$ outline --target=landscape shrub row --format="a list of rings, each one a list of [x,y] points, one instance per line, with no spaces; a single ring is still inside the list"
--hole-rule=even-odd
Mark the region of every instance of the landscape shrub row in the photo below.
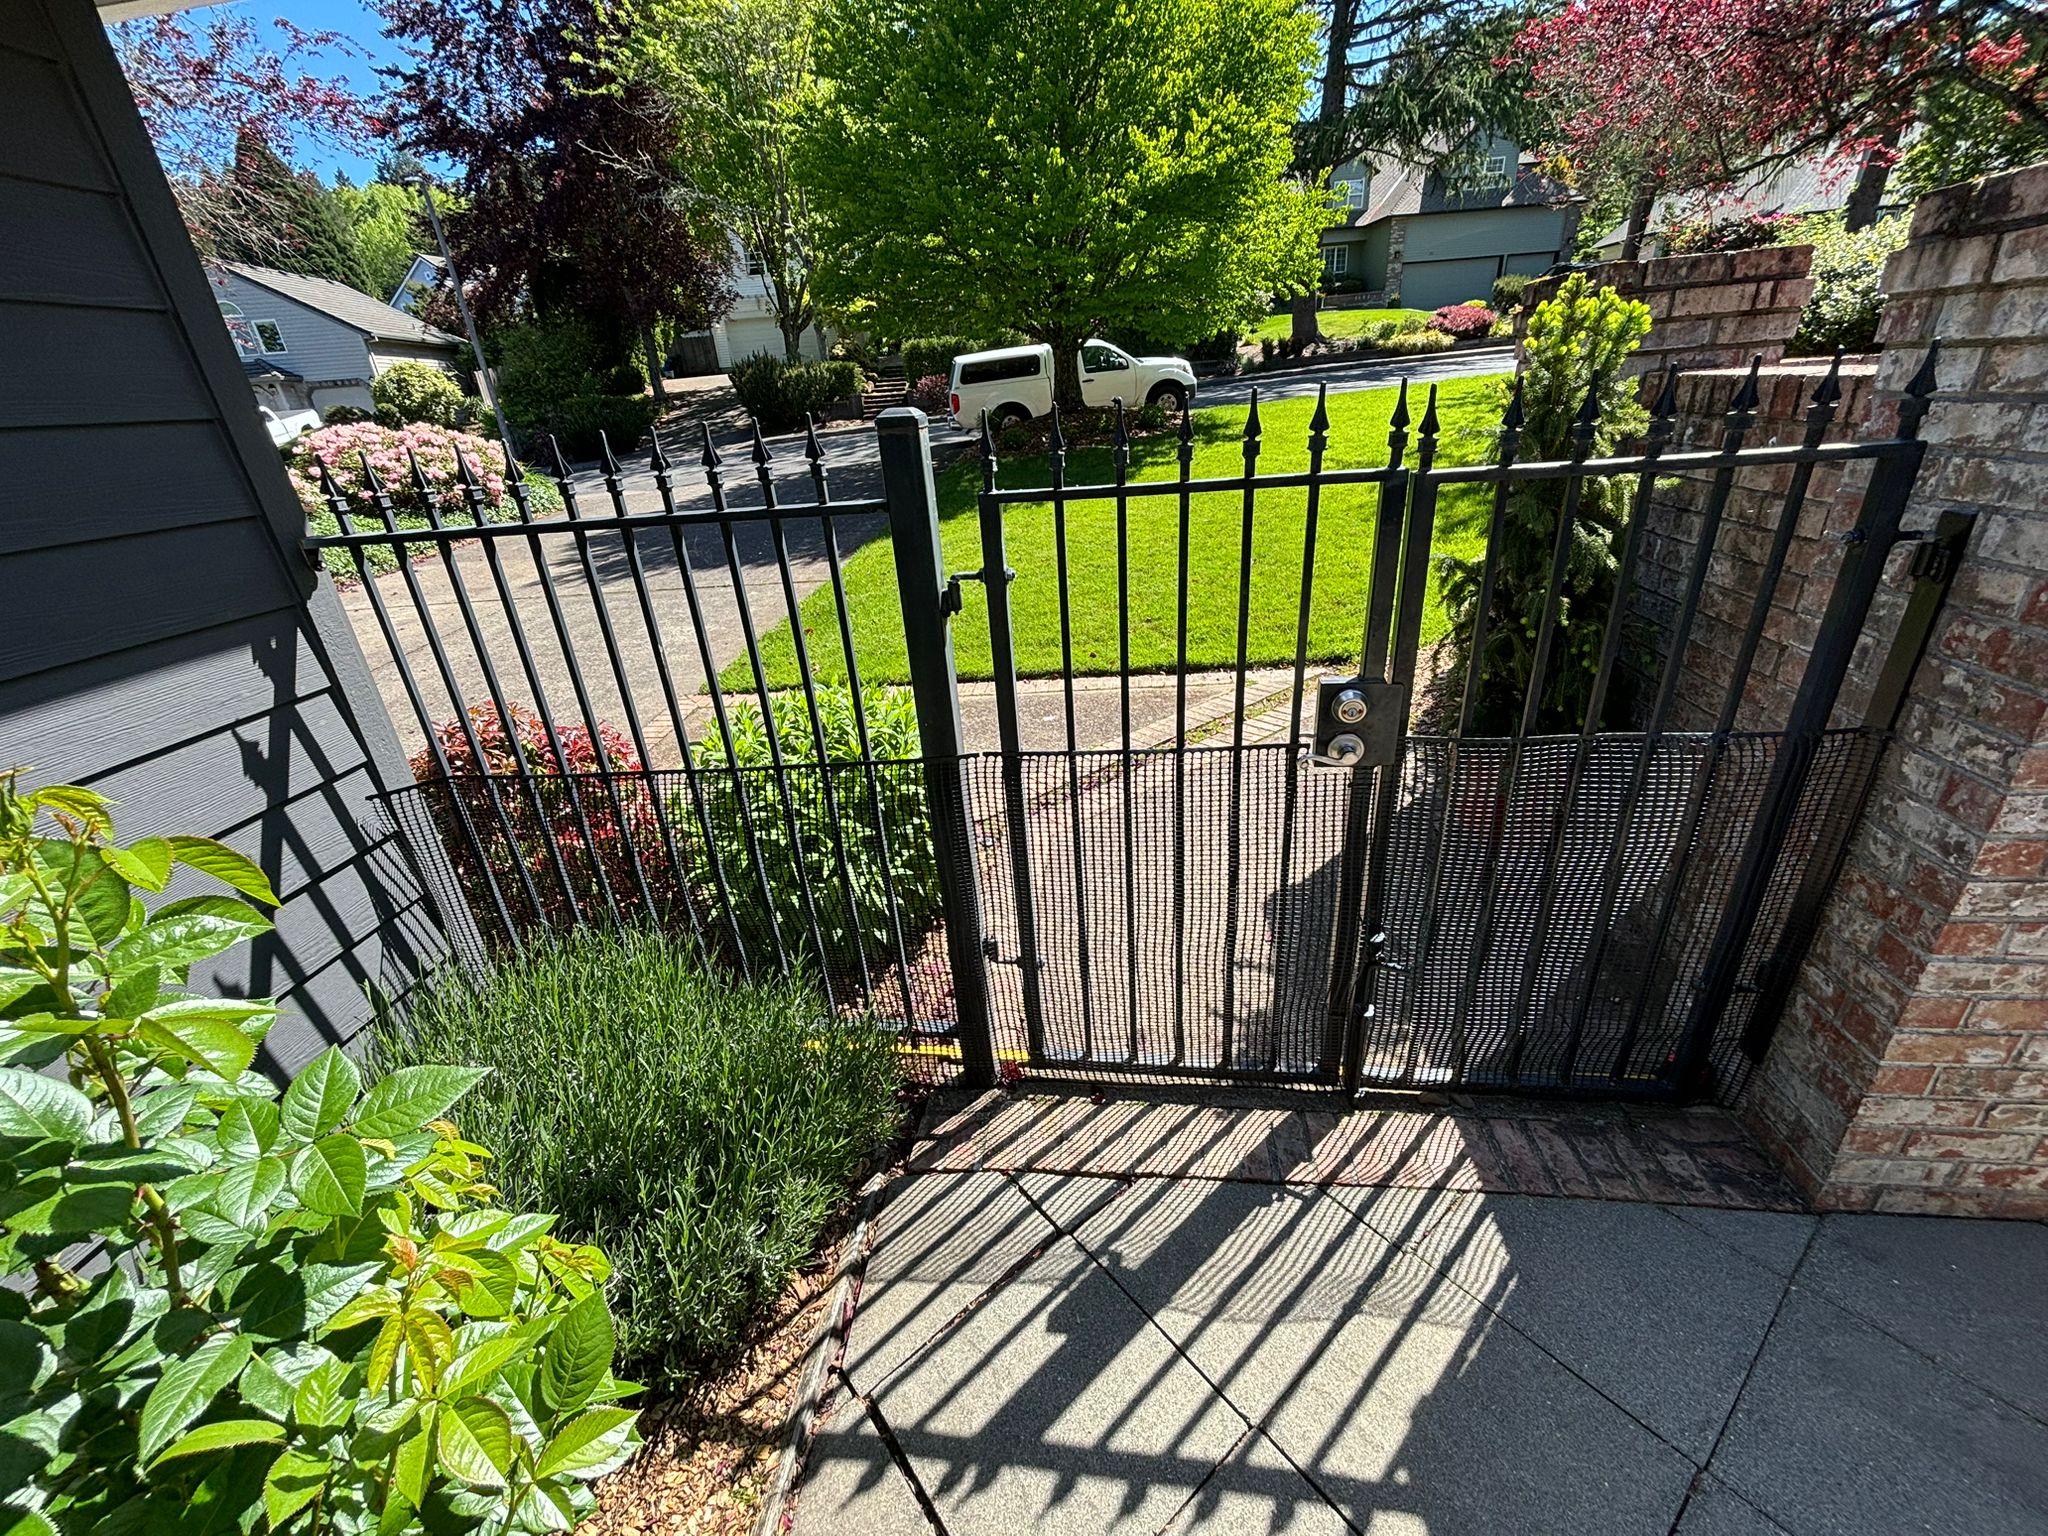
[[[858,365],[850,361],[792,361],[760,352],[735,363],[728,373],[741,405],[766,431],[777,432],[795,429],[836,402],[860,395],[864,378]]]

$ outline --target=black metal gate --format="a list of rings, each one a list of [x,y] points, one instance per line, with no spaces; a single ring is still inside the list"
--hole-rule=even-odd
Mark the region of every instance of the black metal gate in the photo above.
[[[1832,369],[1814,394],[1800,442],[1745,447],[1757,408],[1756,369],[1731,403],[1719,444],[1674,452],[1675,376],[1668,375],[1644,440],[1631,451],[1594,458],[1591,401],[1562,460],[1518,459],[1519,393],[1487,464],[1442,466],[1435,390],[1411,431],[1405,391],[1379,468],[1328,467],[1324,402],[1310,422],[1305,473],[1258,473],[1263,434],[1255,395],[1244,433],[1242,475],[1195,478],[1192,426],[1183,422],[1177,477],[1133,482],[1120,420],[1108,483],[1069,484],[1058,422],[1052,426],[1045,485],[1005,490],[985,434],[980,530],[1001,750],[965,766],[997,1050],[1041,1070],[1339,1084],[1348,1089],[1459,1088],[1627,1097],[1732,1096],[1770,1038],[1968,532],[1963,516],[1911,535],[1899,526],[1922,450],[1915,434],[1932,386],[1931,357],[1903,401],[1895,437],[1825,442],[1840,392]],[[1871,465],[1796,695],[1767,729],[1737,728],[1816,470]],[[1781,470],[1784,483],[1766,548],[1749,552],[1752,586],[1733,652],[1717,663],[1718,711],[1684,727],[1673,717],[1710,566],[1731,557],[1717,537],[1738,474]],[[1094,751],[1077,731],[1068,515],[1089,500],[1115,507],[1119,738]],[[1237,503],[1235,694],[1228,712],[1192,727],[1187,707],[1191,504],[1220,495]],[[1356,672],[1309,677],[1322,497],[1334,487],[1364,487],[1378,498]],[[1147,517],[1171,524],[1179,566],[1172,731],[1133,732],[1129,551],[1165,543]],[[1483,675],[1511,498],[1533,492],[1550,508],[1549,568],[1507,709],[1495,676],[1489,728]],[[1459,495],[1491,504],[1463,671],[1421,675],[1456,648],[1422,643],[1440,507]],[[1640,661],[1642,528],[1658,478],[1681,472],[1709,482],[1681,587],[1656,626],[1660,664]],[[1059,739],[1031,747],[1014,657],[1010,590],[1024,581],[1056,584],[1060,598]],[[1247,700],[1252,596],[1260,577],[1297,588],[1297,627],[1284,729],[1260,730]],[[1837,721],[1841,690],[1894,546],[1915,541],[1914,588],[1860,715]],[[1595,486],[1616,487],[1630,505],[1606,612],[1569,612],[1577,540]],[[1304,498],[1299,566],[1254,569],[1261,497]],[[1057,553],[1051,569],[1016,572],[1004,555],[1007,510],[1050,501]],[[1594,658],[1587,695],[1565,725],[1547,698],[1568,646]],[[1615,729],[1626,682],[1643,696]]]
[[[1057,417],[1042,462],[1009,477],[984,431],[976,568],[949,576],[926,423],[907,409],[880,418],[875,493],[834,498],[815,434],[790,466],[754,433],[751,474],[728,482],[706,433],[701,490],[681,488],[659,444],[645,472],[603,463],[604,514],[583,512],[574,475],[557,464],[562,516],[536,505],[515,474],[495,510],[479,464],[440,488],[415,464],[403,505],[368,466],[354,491],[325,483],[336,528],[308,545],[358,580],[346,599],[412,745],[421,785],[389,800],[446,922],[478,954],[586,923],[657,923],[741,974],[806,973],[831,1008],[864,1010],[981,1083],[1013,1064],[1037,1072],[1657,1097],[1730,1095],[1768,1043],[1969,530],[1965,516],[1902,533],[1933,373],[1930,355],[1884,439],[1826,442],[1839,392],[1830,371],[1794,444],[1751,446],[1757,375],[1736,395],[1717,445],[1674,447],[1671,376],[1641,442],[1598,456],[1590,404],[1561,458],[1523,458],[1519,394],[1476,463],[1447,463],[1435,393],[1412,422],[1404,389],[1379,464],[1332,456],[1326,403],[1318,398],[1301,469],[1269,470],[1256,393],[1228,475],[1196,475],[1197,425],[1184,416],[1169,473],[1137,476],[1119,411],[1102,481],[1073,484]],[[1816,476],[1860,465],[1868,477],[1789,701],[1760,728],[1743,714]],[[845,543],[892,555],[908,694],[893,739]],[[1462,672],[1431,613],[1441,533],[1455,519],[1485,530]],[[1704,485],[1689,546],[1657,608],[1644,557],[1646,509],[1662,476]],[[1715,701],[1682,700],[1711,571],[1740,555],[1741,612],[1722,616]],[[1526,611],[1502,617],[1504,549],[1533,504],[1549,558]],[[1738,551],[1722,524],[1738,475],[1780,475],[1775,516]],[[970,585],[985,596],[987,682],[960,683],[953,653]],[[1604,612],[1586,611],[1583,532],[1605,515],[1615,531]],[[1890,555],[1916,544],[1904,609],[1869,623]],[[1870,630],[1883,651],[1852,714],[1840,705],[1858,643]],[[1331,562],[1357,567],[1331,642]],[[1018,596],[1033,603],[1031,665],[1019,667]],[[1028,509],[1033,553],[1015,570],[1010,543]]]

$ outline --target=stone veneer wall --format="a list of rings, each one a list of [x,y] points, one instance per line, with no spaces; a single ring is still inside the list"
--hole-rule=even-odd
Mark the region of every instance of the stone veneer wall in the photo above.
[[[1978,523],[1865,817],[1773,1045],[1743,1106],[1750,1125],[1822,1208],[2048,1218],[2048,164],[1933,193],[1915,211],[1910,242],[1888,266],[1881,357],[1865,403],[1842,417],[1845,430],[1889,431],[1899,392],[1937,336],[1942,344],[1937,393],[1922,434],[1931,446],[1905,522],[1923,529],[1944,509],[1975,511]],[[1787,683],[1826,594],[1826,573],[1809,570],[1777,633],[1773,685]],[[1813,530],[1851,510],[1836,496]]]
[[[1688,370],[1740,364],[1759,354],[1769,363],[1782,357],[1812,293],[1810,246],[1788,246],[1600,264],[1585,270],[1591,281],[1647,303],[1654,325],[1630,366],[1633,373],[1661,370],[1669,360]],[[1518,350],[1534,307],[1555,294],[1565,278],[1555,275],[1528,285],[1514,321]]]

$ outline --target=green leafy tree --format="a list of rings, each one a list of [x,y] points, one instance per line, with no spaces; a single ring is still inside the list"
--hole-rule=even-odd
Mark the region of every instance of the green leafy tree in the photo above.
[[[360,188],[340,180],[331,192],[350,228],[355,243],[366,292],[389,303],[418,253],[433,249],[432,233],[424,228],[419,193],[411,187],[376,180]]]
[[[745,253],[750,273],[761,277],[790,361],[799,360],[802,333],[817,321],[812,289],[814,239],[809,199],[796,176],[793,154],[799,130],[819,96],[814,66],[817,0],[627,0],[616,10],[600,51],[609,69],[649,90],[664,102],[679,145],[678,171],[710,205]]]
[[[365,292],[369,290],[348,218],[337,200],[309,174],[294,171],[255,131],[240,135],[233,167],[227,172],[222,204],[234,212],[210,231],[213,253],[227,260],[240,261],[342,282]]]
[[[881,331],[897,335],[1016,330],[1054,346],[1062,400],[1079,401],[1075,347],[1092,332],[1125,327],[1171,343],[1191,343],[1261,312],[1268,293],[1312,283],[1325,196],[1287,175],[1315,48],[1315,19],[1292,0],[829,0],[820,20],[819,66],[826,97],[800,142],[799,169],[819,224],[819,297],[838,307],[866,300]]]
[[[1525,367],[1513,385],[1504,387],[1503,408],[1518,396],[1521,417],[1516,456],[1523,461],[1568,459],[1575,453],[1578,427],[1591,392],[1593,413],[1584,450],[1592,456],[1606,455],[1645,430],[1649,418],[1637,399],[1640,381],[1620,371],[1651,328],[1649,308],[1575,274],[1531,315],[1525,343]],[[1483,733],[1503,733],[1516,722],[1530,678],[1565,494],[1563,481],[1525,481],[1512,485],[1502,520],[1475,723]],[[1627,478],[1586,479],[1574,517],[1558,614],[1558,640],[1541,699],[1538,730],[1577,731],[1590,701],[1606,617],[1614,599],[1619,552],[1630,514]],[[1437,568],[1451,623],[1455,675],[1463,676],[1469,661],[1487,557],[1442,557]]]
[[[405,1067],[368,1086],[340,1049],[322,1052],[282,1091],[251,1066],[276,1004],[191,992],[189,967],[268,931],[275,895],[260,868],[232,849],[203,837],[114,839],[109,801],[75,785],[21,793],[11,772],[0,776],[0,1285],[0,1529],[21,1533],[291,1531],[309,1533],[569,1530],[595,1503],[588,1484],[632,1453],[636,1414],[619,1406],[604,1254],[550,1237],[551,1218],[498,1209],[482,1173],[487,1154],[443,1118],[484,1073],[440,1064]],[[148,903],[172,878],[231,890]],[[65,1255],[84,1243],[98,1247],[92,1267],[71,1267]]]

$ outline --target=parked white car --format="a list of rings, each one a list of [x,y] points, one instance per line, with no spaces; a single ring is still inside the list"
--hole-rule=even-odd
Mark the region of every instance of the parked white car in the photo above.
[[[955,359],[950,380],[950,412],[956,426],[973,430],[985,410],[993,426],[1024,421],[1048,414],[1054,399],[1053,352],[1048,344],[1035,344],[960,355]],[[1119,397],[1130,407],[1159,403],[1177,411],[1187,409],[1197,388],[1191,363],[1181,357],[1135,357],[1107,341],[1092,338],[1078,348],[1082,400],[1091,407],[1108,408]]]
[[[306,432],[317,428],[322,424],[320,414],[312,410],[288,412],[281,415],[269,407],[258,407],[273,444],[281,449]]]

